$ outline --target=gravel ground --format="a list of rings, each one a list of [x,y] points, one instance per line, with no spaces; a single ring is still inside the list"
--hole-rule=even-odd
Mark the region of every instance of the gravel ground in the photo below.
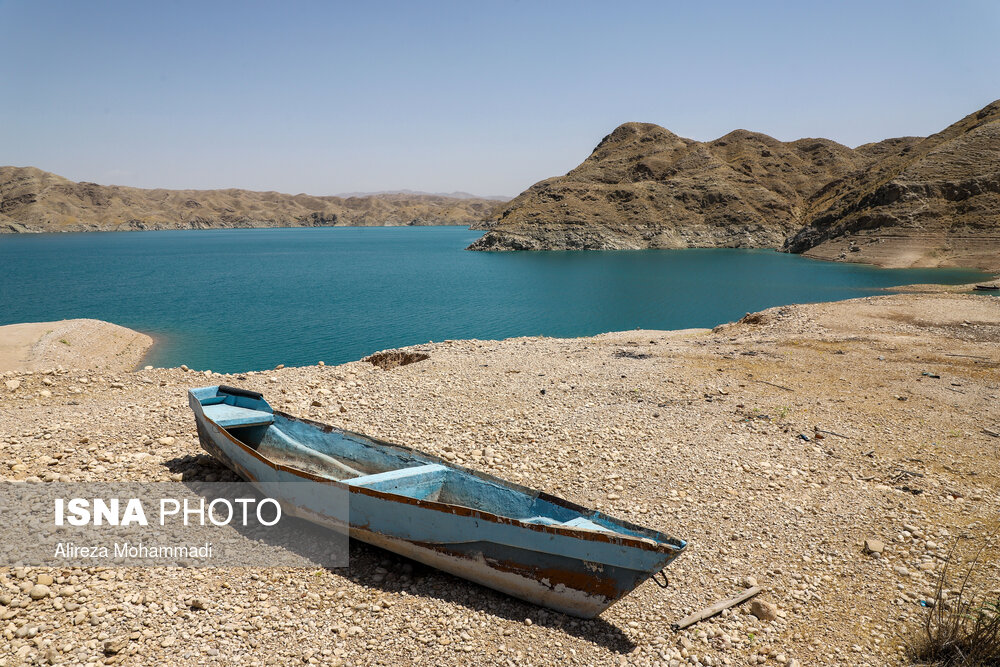
[[[417,447],[686,539],[689,549],[668,568],[669,590],[647,582],[596,620],[582,621],[530,605],[354,541],[349,569],[0,569],[0,667],[23,664],[391,664],[884,665],[901,663],[904,638],[924,618],[920,600],[930,597],[944,553],[957,535],[987,532],[1000,506],[1000,417],[1000,301],[988,296],[906,294],[815,305],[775,308],[708,331],[631,331],[577,339],[524,338],[501,341],[449,341],[412,347],[430,358],[387,370],[362,361],[223,376],[201,370],[151,369],[134,372],[63,370],[5,373],[0,389],[0,476],[35,483],[54,481],[231,479],[231,475],[200,450],[184,390],[224,382],[262,391],[275,408]],[[758,599],[776,606],[775,620],[758,620],[747,604],[675,634],[669,623],[757,582],[765,589]],[[884,542],[882,555],[865,554],[865,539]],[[987,551],[989,567],[1000,555]]]

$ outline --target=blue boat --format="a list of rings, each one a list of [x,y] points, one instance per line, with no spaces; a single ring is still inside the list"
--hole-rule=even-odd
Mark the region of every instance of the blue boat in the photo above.
[[[316,482],[310,508],[294,497],[275,498],[284,505],[301,507],[300,516],[348,533],[357,539],[527,601],[582,618],[593,618],[648,579],[656,577],[685,547],[685,542],[530,488],[524,487],[416,450],[274,411],[259,393],[223,385],[189,390],[189,397],[202,447],[240,476],[273,497],[285,488],[303,487],[276,482]],[[323,512],[322,493],[332,494],[349,491],[349,527]]]

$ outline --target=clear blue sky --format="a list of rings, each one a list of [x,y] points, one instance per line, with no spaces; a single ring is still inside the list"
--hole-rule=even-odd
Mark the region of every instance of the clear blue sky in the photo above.
[[[941,2],[764,2],[477,2],[117,2],[0,2],[0,164],[33,165],[74,179],[146,187],[195,188],[238,187],[318,194],[403,188],[513,195],[540,179],[569,171],[616,125],[632,120],[658,123],[683,136],[708,141],[741,126],[786,140],[819,135],[851,145],[907,134],[927,135],[1000,97],[1000,3],[993,0]]]

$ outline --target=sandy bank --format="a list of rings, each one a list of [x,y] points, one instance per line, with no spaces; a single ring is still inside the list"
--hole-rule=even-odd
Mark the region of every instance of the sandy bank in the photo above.
[[[303,664],[607,664],[829,665],[881,667],[899,663],[901,637],[920,624],[946,550],[957,534],[980,535],[995,520],[1000,494],[1000,416],[1000,307],[992,296],[906,294],[771,309],[713,330],[620,332],[579,339],[524,338],[501,341],[454,341],[414,346],[430,358],[386,371],[363,361],[220,376],[176,369],[18,374],[19,388],[0,392],[0,476],[24,480],[229,480],[232,475],[200,450],[185,394],[189,387],[226,383],[262,391],[276,409],[414,446],[689,540],[689,549],[668,569],[669,591],[648,582],[592,622],[551,613],[364,545],[353,545],[349,570],[203,570],[124,568],[0,569],[0,593],[11,597],[5,630],[11,653],[31,663],[51,648],[62,663],[100,663],[104,637],[123,637],[122,664]],[[675,634],[668,626],[679,617],[741,590],[753,576],[779,610],[776,620],[764,622],[739,609]],[[52,595],[33,601],[25,591],[42,576],[53,576]],[[886,543],[881,558],[863,553],[865,538]],[[190,609],[196,595],[208,610]]]
[[[0,372],[34,370],[58,367],[120,371],[134,369],[154,341],[149,336],[111,323],[92,319],[75,319],[52,322],[13,324],[0,327]]]

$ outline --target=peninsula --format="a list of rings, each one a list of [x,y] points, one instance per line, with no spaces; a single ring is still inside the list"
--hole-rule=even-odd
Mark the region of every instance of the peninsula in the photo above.
[[[801,139],[787,143],[762,134],[739,129],[709,143],[686,139],[652,123],[625,123],[606,136],[583,163],[563,176],[542,180],[499,209],[482,228],[488,233],[470,247],[474,250],[622,249],[710,247],[774,248],[820,258],[897,267],[963,266],[991,270],[1000,269],[1000,104],[999,100],[927,138],[901,137],[851,148],[826,139]]]

